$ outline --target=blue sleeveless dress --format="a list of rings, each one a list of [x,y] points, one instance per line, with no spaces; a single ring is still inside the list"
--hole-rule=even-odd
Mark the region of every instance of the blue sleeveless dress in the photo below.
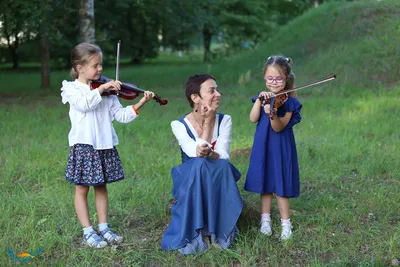
[[[300,192],[299,171],[297,153],[293,130],[293,126],[301,121],[300,111],[302,107],[301,103],[295,98],[289,96],[286,102],[278,109],[277,114],[281,118],[288,112],[293,112],[290,120],[286,127],[279,133],[273,130],[268,116],[262,108],[256,130],[247,174],[244,189],[248,191],[261,194],[274,193],[278,196],[287,198],[298,197]],[[254,102],[258,96],[256,96],[251,100]]]
[[[185,255],[198,253],[207,250],[209,245],[204,238],[210,237],[211,241],[215,243],[222,248],[227,248],[234,240],[239,231],[236,226],[236,223],[242,210],[243,204],[236,182],[240,179],[241,174],[228,160],[222,159],[212,159],[196,157],[191,158],[181,150],[182,164],[172,168],[171,172],[173,183],[172,195],[176,200],[171,209],[172,217],[170,223],[163,236],[161,244],[161,248],[165,250],[177,250]],[[184,120],[185,116],[178,120],[185,125],[187,132],[191,138],[195,140],[195,137]],[[218,131],[219,136],[219,126],[222,120],[223,114],[219,114]]]

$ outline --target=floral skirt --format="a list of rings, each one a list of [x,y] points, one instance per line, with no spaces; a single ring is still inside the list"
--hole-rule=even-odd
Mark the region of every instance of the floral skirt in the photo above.
[[[76,185],[91,186],[102,185],[113,182],[119,181],[124,179],[124,174],[122,164],[118,153],[115,148],[102,150],[95,150],[92,145],[84,144],[76,144],[71,148],[65,173],[66,175],[66,180]]]

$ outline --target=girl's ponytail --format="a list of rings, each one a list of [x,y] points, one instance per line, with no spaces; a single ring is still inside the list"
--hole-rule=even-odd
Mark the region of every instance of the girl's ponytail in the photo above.
[[[70,71],[70,74],[73,80],[74,78],[74,80],[77,79],[79,77],[78,73],[73,66]]]
[[[293,89],[294,87],[294,83],[295,79],[294,74],[293,72],[289,72],[291,73],[287,74],[286,81],[285,90]]]

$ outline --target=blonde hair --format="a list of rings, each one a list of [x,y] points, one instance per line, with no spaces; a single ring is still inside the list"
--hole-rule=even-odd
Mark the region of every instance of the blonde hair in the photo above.
[[[76,70],[77,65],[84,65],[88,63],[91,57],[97,54],[102,54],[102,51],[100,47],[94,44],[88,43],[81,43],[74,47],[74,48],[71,53],[70,59],[71,63],[71,69],[70,73],[73,79],[77,79],[79,76],[77,69]]]
[[[294,74],[291,70],[291,60],[292,59],[281,56],[277,55],[279,56],[270,56],[267,60],[264,66],[264,73],[263,71],[264,75],[268,67],[274,67],[278,69],[286,78],[286,82],[284,90],[294,89],[294,84],[295,78]],[[293,96],[296,92],[290,92],[289,95]]]

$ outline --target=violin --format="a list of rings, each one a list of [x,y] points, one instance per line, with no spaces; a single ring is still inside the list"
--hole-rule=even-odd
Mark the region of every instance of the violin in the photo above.
[[[127,83],[123,83],[122,81],[121,86],[121,90],[115,91],[117,90],[104,90],[102,94],[101,93],[102,96],[117,95],[117,96],[127,100],[132,100],[136,98],[140,93],[144,93],[145,91],[137,87],[133,84]],[[99,87],[103,84],[113,80],[104,76],[99,76],[101,77],[97,80],[92,81],[91,86],[91,90],[95,89]],[[117,55],[116,60],[117,58],[116,67],[116,79],[114,80],[119,80],[119,65],[120,51],[120,47],[121,41],[119,40],[117,44]],[[165,99],[160,98],[157,94],[152,98],[161,105],[165,105],[169,102]]]
[[[273,110],[280,107],[285,103],[288,98],[288,93],[291,92],[295,91],[319,84],[336,79],[337,75],[330,75],[330,76],[305,85],[299,86],[295,88],[287,90],[285,90],[272,96],[272,97],[265,99],[263,95],[257,98],[261,101],[262,101],[262,107],[266,104],[270,104],[271,111],[269,115],[270,119],[271,118],[276,114],[276,110]]]
[[[105,90],[102,94],[102,96],[116,95],[121,98],[128,100],[132,100],[136,98],[139,94],[144,93],[145,91],[137,87],[133,84],[121,82],[121,90],[118,91],[114,90]],[[97,80],[92,81],[91,86],[91,90],[95,89],[104,84],[112,80],[112,79],[109,78],[104,76],[102,76]],[[162,98],[157,95],[156,95],[152,98],[161,105],[166,105],[168,102],[168,100]]]
[[[266,99],[262,96],[259,97],[259,100],[262,101],[262,106],[267,105],[265,104],[270,104],[271,106],[271,108],[276,108],[276,109],[280,107],[285,103],[288,98],[288,96],[285,92],[285,94],[280,94],[274,97],[273,97]]]
[[[258,100],[262,101],[262,106],[264,106],[267,104],[271,105],[270,106],[270,110],[269,117],[272,119],[275,114],[276,116],[276,110],[282,106],[287,100],[288,98],[288,94],[284,93],[285,94],[279,94],[273,97],[265,99],[264,96],[260,96]]]

